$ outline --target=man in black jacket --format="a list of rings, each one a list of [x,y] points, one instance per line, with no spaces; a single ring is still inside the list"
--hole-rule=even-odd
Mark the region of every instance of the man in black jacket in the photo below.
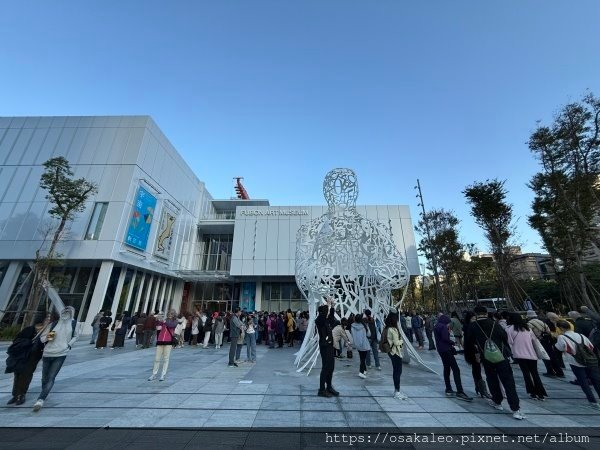
[[[486,373],[487,381],[492,398],[489,403],[493,407],[498,410],[503,410],[501,403],[503,399],[500,382],[504,388],[509,405],[515,419],[521,420],[525,417],[520,411],[519,399],[516,390],[512,369],[509,362],[510,350],[506,333],[502,326],[497,323],[492,319],[488,318],[486,308],[482,306],[477,306],[474,310],[476,314],[476,321],[471,323],[468,328],[467,339],[465,342],[465,348],[475,348],[476,355],[478,354]],[[499,362],[491,362],[484,358],[485,343],[489,338],[502,352],[504,359]]]
[[[319,347],[322,363],[322,367],[320,375],[320,385],[318,395],[325,397],[338,396],[339,392],[334,389],[332,385],[332,379],[335,363],[332,330],[330,323],[330,318],[336,314],[329,300],[327,305],[323,305],[318,308],[318,315],[315,322],[319,336]],[[329,311],[329,319],[327,316]]]
[[[371,348],[371,352],[367,353],[366,362],[367,369],[371,367],[371,353],[372,353],[375,364],[377,370],[382,370],[380,364],[379,356],[378,351],[378,335],[375,320],[373,319],[371,310],[367,309],[364,312],[366,319],[364,322],[368,326],[370,334],[369,341]]]

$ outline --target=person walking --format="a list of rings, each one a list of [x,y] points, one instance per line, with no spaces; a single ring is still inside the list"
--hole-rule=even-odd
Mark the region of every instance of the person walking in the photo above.
[[[216,349],[220,349],[222,345],[223,341],[224,332],[225,324],[224,318],[222,313],[215,318],[214,324],[215,346]]]
[[[579,385],[586,396],[589,403],[589,407],[595,410],[600,410],[600,405],[595,397],[589,384],[590,380],[599,398],[600,398],[600,369],[598,366],[599,360],[597,356],[597,352],[589,339],[583,335],[572,330],[570,324],[564,320],[557,320],[556,325],[562,332],[557,341],[556,348],[563,353],[565,362],[569,364],[577,380]]]
[[[99,319],[99,330],[98,337],[96,343],[96,349],[104,349],[107,345],[110,324],[112,323],[111,312],[110,310],[104,312],[103,316]]]
[[[438,319],[434,332],[437,350],[443,364],[443,375],[446,388],[445,392],[446,396],[451,397],[466,401],[474,400],[464,392],[461,380],[460,371],[457,362],[455,358],[456,350],[454,346],[455,342],[450,339],[451,318],[446,315],[442,315]],[[456,388],[456,393],[452,388],[450,381],[450,372],[452,372]]]
[[[433,314],[426,314],[424,322],[424,327],[428,342],[429,350],[436,350],[435,341],[433,337],[433,332],[435,325],[435,318]]]
[[[244,326],[240,319],[241,314],[241,310],[238,306],[234,311],[234,313],[231,317],[230,322],[230,339],[229,360],[228,367],[236,367],[238,366],[234,359],[236,355],[237,345],[238,340],[243,330]]]
[[[368,370],[371,366],[371,353],[375,362],[375,366],[377,370],[381,371],[381,368],[379,354],[379,341],[377,329],[375,321],[372,315],[371,309],[365,309],[363,321],[368,328],[370,335],[368,339],[370,346],[370,350],[367,354],[366,359],[366,365]]]
[[[91,339],[89,343],[92,344],[96,344],[96,340],[97,340],[100,328],[100,318],[104,316],[103,311],[99,311],[96,315],[92,321],[91,325],[92,327],[92,334]]]
[[[520,404],[511,367],[509,362],[510,350],[506,333],[504,329],[492,319],[488,318],[487,308],[483,306],[475,307],[476,320],[469,325],[468,334],[469,342],[465,342],[466,346],[476,346],[480,355],[485,372],[492,399],[489,404],[496,409],[502,411],[503,394],[499,384],[503,386],[509,406],[513,413],[513,418],[520,420],[525,418],[520,409]]]
[[[488,391],[486,382],[483,378],[481,364],[481,354],[476,346],[472,345],[468,347],[465,345],[464,352],[465,361],[471,366],[472,377],[475,385],[475,390],[476,394],[483,398],[491,399],[492,398]],[[470,324],[475,321],[476,317],[474,312],[470,311],[467,311],[464,316],[463,333],[465,344],[467,341],[467,335]],[[474,341],[470,339],[469,343],[474,343]]]
[[[318,315],[315,321],[319,338],[319,349],[321,358],[322,366],[319,379],[319,386],[318,395],[327,398],[334,396],[338,396],[339,392],[332,387],[332,380],[335,364],[332,330],[327,315],[334,315],[335,311],[332,305],[331,299],[328,298],[327,305],[321,305],[318,309]]]
[[[34,404],[33,411],[38,412],[42,407],[54,384],[56,378],[68,354],[78,337],[76,328],[75,309],[70,306],[66,306],[61,312],[58,320],[53,322],[44,328],[39,337],[41,343],[45,345],[42,358],[42,388],[37,400]]]
[[[399,327],[399,319],[397,309],[391,308],[386,320],[386,326],[383,331],[382,342],[382,346],[386,342],[389,349],[388,355],[392,364],[393,370],[392,375],[394,387],[394,393],[393,398],[400,400],[407,400],[407,396],[400,392],[400,382],[402,371],[403,342]]]
[[[170,354],[173,348],[173,344],[175,340],[175,329],[177,325],[176,313],[175,310],[170,310],[165,320],[158,318],[156,319],[155,323],[158,333],[156,340],[156,350],[154,363],[152,373],[148,380],[149,381],[155,380],[162,361],[162,372],[159,381],[164,381],[167,373],[170,358]]]
[[[356,314],[351,329],[353,345],[358,351],[360,360],[359,372],[358,376],[363,379],[367,378],[366,357],[371,348],[369,341],[371,335],[367,325],[363,322],[363,318],[361,314]]]
[[[40,315],[36,316],[35,325],[26,327],[17,334],[11,345],[7,350],[8,357],[6,361],[6,366],[5,373],[14,373],[13,378],[12,397],[7,403],[7,405],[21,405],[26,402],[26,397],[33,375],[42,356],[44,347],[39,338],[40,331],[48,324]]]

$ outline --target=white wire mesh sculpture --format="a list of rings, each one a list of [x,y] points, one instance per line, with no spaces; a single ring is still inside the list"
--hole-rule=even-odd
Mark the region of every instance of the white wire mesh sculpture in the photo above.
[[[351,314],[361,313],[366,309],[370,309],[374,317],[382,322],[391,307],[391,290],[408,286],[409,271],[391,236],[390,230],[383,225],[361,216],[356,210],[356,202],[358,195],[357,176],[351,169],[339,168],[331,171],[326,175],[323,185],[323,192],[328,205],[328,212],[300,228],[297,234],[296,261],[295,275],[297,285],[309,303],[309,321],[306,336],[296,357],[295,363],[299,372],[308,367],[308,373],[314,366],[319,355],[318,336],[314,323],[318,306],[325,303],[325,297],[332,297],[341,317],[347,317]],[[403,336],[409,354],[419,362],[425,364],[407,339]],[[401,307],[402,299],[396,306]]]

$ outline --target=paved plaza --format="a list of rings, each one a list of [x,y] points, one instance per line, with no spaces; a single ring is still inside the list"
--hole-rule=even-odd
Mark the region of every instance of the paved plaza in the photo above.
[[[584,407],[587,401],[579,388],[568,383],[572,376],[568,370],[566,380],[543,378],[550,398],[543,403],[526,398],[522,376],[517,366],[513,366],[525,420],[517,422],[508,411],[499,412],[490,407],[484,399],[477,398],[471,403],[445,397],[439,357],[435,351],[421,351],[422,358],[441,375],[428,372],[412,363],[404,366],[401,383],[408,400],[400,401],[392,398],[391,364],[386,354],[381,358],[383,371],[369,370],[366,381],[358,377],[358,360],[337,360],[333,383],[342,395],[336,399],[317,397],[319,366],[308,375],[296,372],[292,365],[294,348],[271,349],[259,344],[256,364],[244,363],[237,368],[227,367],[228,347],[205,349],[194,347],[173,350],[167,380],[148,382],[156,349],[135,349],[134,340],[127,340],[125,349],[97,350],[82,336],[69,355],[42,410],[34,414],[31,408],[40,390],[41,362],[35,375],[25,405],[19,407],[5,406],[11,391],[12,375],[3,373],[0,378],[1,422],[2,427],[163,427],[191,428],[204,427],[474,427],[587,427],[600,425],[600,414]],[[474,395],[470,370],[459,354],[463,382],[468,393]],[[7,342],[0,347],[4,353]]]

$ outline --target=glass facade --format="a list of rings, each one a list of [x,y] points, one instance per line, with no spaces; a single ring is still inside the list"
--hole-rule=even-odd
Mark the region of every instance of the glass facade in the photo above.
[[[106,213],[108,205],[109,204],[105,202],[95,203],[93,212],[87,230],[85,237],[86,240],[98,240],[102,227]]]
[[[212,235],[204,235],[202,236],[200,256],[200,270],[205,271],[230,271],[233,240],[233,234],[214,234]]]
[[[295,312],[299,310],[308,310],[308,303],[303,299],[302,295],[295,282],[276,282],[268,283],[266,282],[262,284],[262,298],[261,309],[271,312],[275,312],[286,311],[290,309]]]

